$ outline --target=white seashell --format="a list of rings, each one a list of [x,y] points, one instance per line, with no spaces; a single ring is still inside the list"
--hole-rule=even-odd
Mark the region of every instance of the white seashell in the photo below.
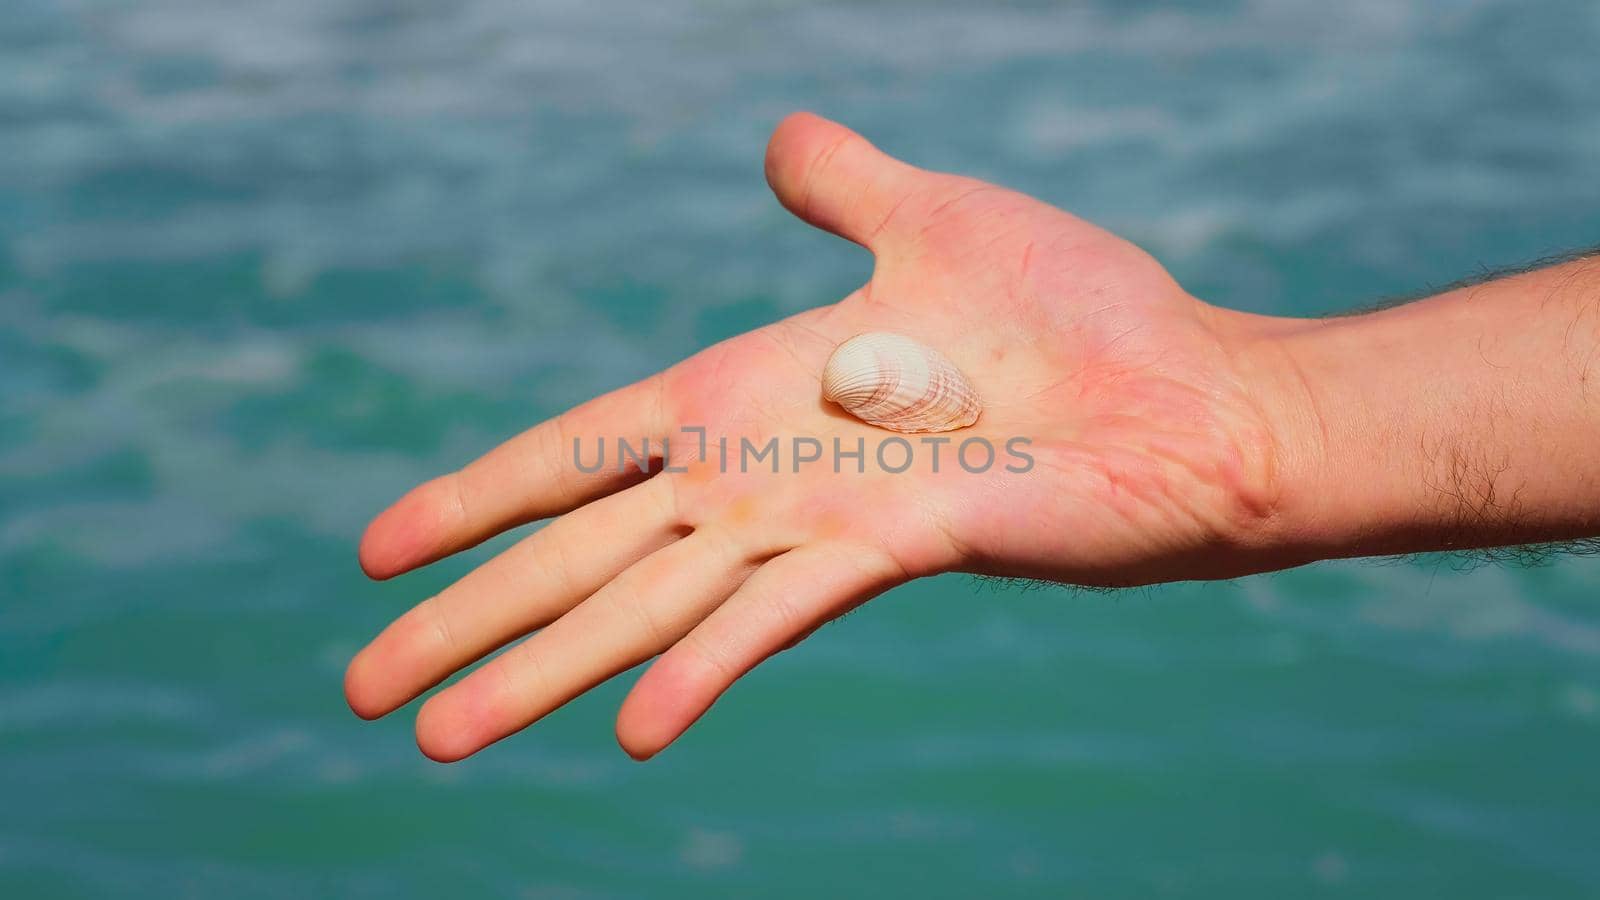
[[[910,338],[887,332],[870,332],[854,336],[837,347],[825,365],[822,380],[823,398],[838,404],[853,415],[873,425],[900,432],[938,432],[961,428],[975,423],[982,409],[978,397],[965,376],[942,354]]]

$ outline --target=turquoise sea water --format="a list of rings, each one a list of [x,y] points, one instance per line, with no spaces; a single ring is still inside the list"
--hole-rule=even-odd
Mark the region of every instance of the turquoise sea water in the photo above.
[[[409,711],[371,725],[352,717],[339,694],[344,661],[384,623],[506,542],[382,586],[362,579],[353,552],[365,519],[413,483],[456,466],[530,423],[745,329],[850,291],[869,271],[865,254],[789,219],[765,191],[759,161],[767,133],[785,111],[808,107],[850,122],[895,154],[1021,187],[1130,235],[1200,295],[1242,309],[1299,314],[1333,312],[1600,240],[1600,7],[1588,2],[1293,2],[1012,4],[703,2],[7,0],[0,15],[0,897],[721,896],[1596,896],[1600,887],[1600,564],[1571,557],[1539,569],[1461,568],[1447,560],[1322,565],[1242,581],[1099,595],[997,589],[955,576],[897,589],[750,676],[676,747],[644,766],[625,759],[610,735],[626,676],[462,765],[427,763],[412,746]]]

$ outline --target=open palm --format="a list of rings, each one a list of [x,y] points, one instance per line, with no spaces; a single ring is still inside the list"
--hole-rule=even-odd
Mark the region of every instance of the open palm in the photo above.
[[[616,734],[628,753],[647,758],[675,739],[741,674],[850,608],[910,578],[957,570],[1096,584],[1129,584],[1251,571],[1250,525],[1272,512],[1274,440],[1231,349],[1248,319],[1192,299],[1141,249],[1053,207],[983,182],[920,170],[890,158],[844,127],[801,113],[782,123],[768,148],[767,176],[783,205],[807,221],[868,247],[877,259],[871,282],[843,300],[726,341],[652,378],[599,398],[518,436],[464,469],[420,486],[376,519],[361,544],[362,565],[373,577],[392,577],[533,519],[561,517],[398,619],[351,663],[345,685],[350,704],[362,716],[384,715],[507,642],[534,634],[425,703],[417,720],[418,745],[433,759],[456,760],[528,725],[602,680],[659,654],[621,708]],[[834,346],[866,330],[904,333],[944,352],[967,374],[985,404],[981,419],[940,446],[911,437],[912,461],[900,447],[874,452],[889,436],[821,400],[818,376]],[[670,438],[672,469],[651,474],[579,468],[573,450],[620,438],[657,450]],[[780,459],[740,465],[741,442],[760,448],[777,437]],[[794,438],[815,440],[823,460],[795,467]],[[851,452],[864,442],[866,460],[834,460],[834,439]],[[694,435],[704,428],[709,452],[701,459]],[[1004,456],[1008,446],[1022,447],[1030,463]],[[971,438],[985,439],[963,459],[957,452]]]

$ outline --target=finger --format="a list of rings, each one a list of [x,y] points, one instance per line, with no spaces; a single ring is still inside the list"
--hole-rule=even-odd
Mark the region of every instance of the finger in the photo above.
[[[732,683],[767,658],[804,638],[818,627],[906,579],[905,571],[882,553],[852,546],[820,544],[793,549],[760,567],[733,596],[661,656],[636,683],[618,713],[617,737],[624,750],[637,759],[648,759],[672,742],[700,717]]]
[[[736,590],[755,564],[729,540],[703,528],[640,561],[595,594],[543,630],[491,660],[458,683],[429,699],[418,713],[417,741],[424,754],[438,761],[455,761],[523,728],[606,679],[663,651]]]
[[[641,476],[633,465],[622,471],[615,441],[622,436],[638,451],[648,438],[650,452],[659,454],[665,430],[661,375],[599,397],[514,437],[461,470],[419,485],[374,519],[360,543],[360,563],[369,577],[389,578],[474,545],[512,527],[565,512],[638,481]],[[607,454],[597,472],[585,472],[578,466],[576,442],[581,442],[582,462],[592,468],[597,458],[596,442],[603,437]]]
[[[680,537],[668,479],[656,478],[568,513],[468,574],[453,585],[399,617],[352,660],[345,675],[346,699],[357,714],[369,719],[388,714],[458,670],[512,640],[553,621],[636,562]]]
[[[874,250],[884,249],[898,237],[890,222],[897,208],[938,177],[886,155],[856,133],[839,124],[808,113],[794,113],[779,124],[768,144],[765,167],[768,181],[781,204],[805,221]]]

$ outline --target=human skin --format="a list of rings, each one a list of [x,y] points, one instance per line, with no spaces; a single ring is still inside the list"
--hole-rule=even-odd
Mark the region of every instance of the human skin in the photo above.
[[[678,737],[742,674],[858,604],[911,579],[955,570],[1110,586],[1239,576],[1328,558],[1566,540],[1600,535],[1600,263],[1583,259],[1366,315],[1315,321],[1245,315],[1194,299],[1140,248],[1058,209],[991,184],[915,168],[884,155],[847,128],[802,112],[786,119],[771,137],[765,171],[778,200],[801,219],[869,248],[876,261],[870,281],[846,298],[721,343],[653,377],[579,406],[512,439],[472,464],[417,487],[371,522],[359,550],[367,574],[388,579],[535,520],[559,517],[397,619],[351,661],[344,686],[351,708],[366,719],[389,713],[501,646],[525,638],[425,702],[415,722],[419,748],[432,759],[453,762],[521,729],[606,679],[656,656],[620,708],[616,738],[631,756],[648,759]],[[986,405],[980,420],[952,437],[1029,438],[1030,471],[967,473],[946,456],[938,474],[922,460],[904,473],[818,466],[721,470],[714,460],[687,461],[686,471],[584,473],[573,462],[573,441],[674,437],[685,426],[730,439],[805,436],[873,447],[886,435],[820,400],[819,375],[834,346],[872,329],[905,333],[945,352],[967,374]]]

